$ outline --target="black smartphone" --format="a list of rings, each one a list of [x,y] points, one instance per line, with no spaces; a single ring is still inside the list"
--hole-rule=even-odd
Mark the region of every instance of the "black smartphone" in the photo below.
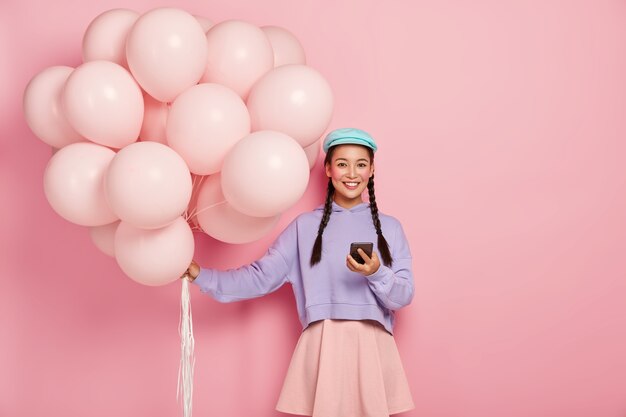
[[[357,251],[358,248],[360,248],[366,253],[368,257],[372,257],[373,246],[373,242],[352,242],[350,246],[350,254],[358,263],[363,264],[365,263],[364,259],[361,256]]]

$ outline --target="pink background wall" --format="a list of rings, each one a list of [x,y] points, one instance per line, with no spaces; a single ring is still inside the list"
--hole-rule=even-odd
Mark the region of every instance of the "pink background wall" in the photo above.
[[[283,25],[299,37],[306,50],[309,64],[328,77],[337,98],[332,127],[357,126],[370,131],[378,140],[377,196],[381,210],[400,218],[411,241],[416,278],[416,298],[410,306],[400,311],[396,335],[417,408],[404,415],[431,417],[613,417],[626,416],[626,256],[626,169],[626,5],[625,1],[443,0],[411,1],[186,1],[177,6],[217,21],[236,18],[261,25]],[[91,242],[87,230],[62,220],[48,205],[42,190],[42,175],[51,150],[30,132],[21,115],[21,95],[28,80],[48,65],[79,65],[82,33],[96,14],[118,6],[143,12],[165,4],[150,0],[104,1],[4,0],[0,5],[0,196],[0,416],[182,416],[176,401],[180,285],[146,288],[125,277],[113,260],[100,253]],[[247,416],[282,416],[273,409],[300,329],[290,288],[286,286],[265,298],[227,305],[220,304],[194,290],[192,299],[197,352],[194,415]],[[322,171],[318,165],[304,200],[284,216],[272,236],[244,247],[219,244],[205,236],[197,236],[197,259],[205,266],[232,267],[259,257],[284,225],[297,214],[322,202]]]

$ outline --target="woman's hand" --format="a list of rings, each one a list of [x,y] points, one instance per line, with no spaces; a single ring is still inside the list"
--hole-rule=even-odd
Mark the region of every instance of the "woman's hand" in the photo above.
[[[376,251],[372,251],[372,255],[371,259],[361,248],[356,249],[366,263],[362,264],[358,263],[350,254],[348,254],[346,263],[348,268],[352,271],[360,273],[366,276],[370,275],[376,272],[380,266],[380,262]]]
[[[192,260],[191,264],[185,272],[180,278],[189,280],[191,282],[195,280],[199,274],[200,272],[200,268],[198,264],[194,261]]]

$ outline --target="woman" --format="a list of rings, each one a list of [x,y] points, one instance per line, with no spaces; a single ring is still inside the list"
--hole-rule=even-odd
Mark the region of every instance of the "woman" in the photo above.
[[[276,408],[280,412],[318,417],[381,417],[415,408],[393,336],[395,311],[411,302],[414,292],[410,249],[399,220],[378,211],[374,190],[374,155],[378,146],[368,133],[359,129],[345,128],[332,131],[324,140],[325,171],[329,179],[325,203],[312,211],[299,215],[280,235],[262,258],[246,266],[226,271],[200,268],[194,261],[183,276],[198,285],[201,290],[221,302],[231,302],[262,296],[276,290],[287,282],[292,285],[303,330],[293,355]],[[370,256],[358,248],[363,264],[350,255],[351,242],[373,242],[375,247]],[[370,203],[364,203],[361,196],[367,186]]]

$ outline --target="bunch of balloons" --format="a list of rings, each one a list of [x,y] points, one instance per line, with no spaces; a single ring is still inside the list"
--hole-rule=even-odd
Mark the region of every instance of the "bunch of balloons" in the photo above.
[[[282,28],[272,26],[262,27],[234,19],[216,24],[177,8],[157,8],[141,14],[124,8],[106,11],[92,20],[83,37],[82,54],[84,63],[77,67],[54,66],[39,72],[29,83],[24,94],[24,116],[35,135],[55,149],[44,173],[44,192],[50,204],[59,215],[73,223],[90,228],[92,240],[103,252],[115,257],[122,270],[132,279],[145,285],[161,285],[175,281],[187,269],[194,252],[193,230],[199,230],[227,243],[242,243],[256,240],[275,226],[280,214],[300,199],[308,184],[309,172],[319,152],[320,138],[329,125],[333,109],[333,94],[325,78],[306,64],[304,50],[294,35]]]

